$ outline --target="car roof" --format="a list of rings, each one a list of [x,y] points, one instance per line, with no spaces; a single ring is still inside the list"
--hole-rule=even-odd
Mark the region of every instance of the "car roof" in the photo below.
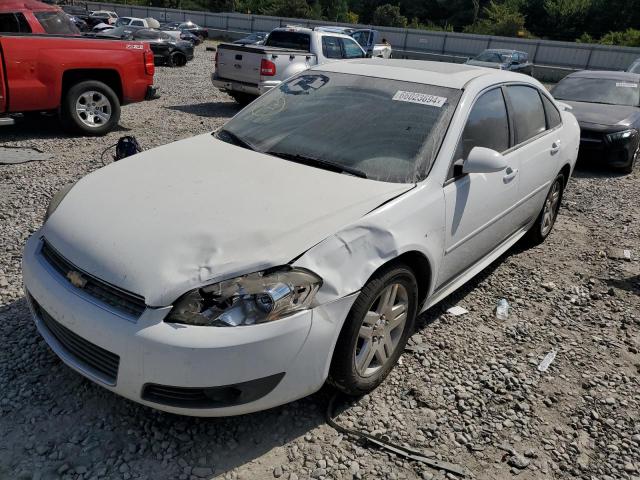
[[[39,1],[35,0],[5,0],[0,2],[0,12],[30,11],[58,11],[61,9],[55,6],[49,5]]]
[[[567,76],[573,78],[609,79],[613,80],[632,81],[637,83],[640,82],[640,74],[636,73],[620,71],[592,70],[581,70],[583,71],[574,72]]]
[[[313,67],[314,70],[322,70],[331,72],[352,74],[427,84],[458,89],[462,89],[468,83],[476,78],[483,76],[500,74],[506,80],[518,80],[521,75],[505,71],[501,71],[468,65],[431,61],[369,58],[364,59],[348,60],[337,62],[332,62]]]

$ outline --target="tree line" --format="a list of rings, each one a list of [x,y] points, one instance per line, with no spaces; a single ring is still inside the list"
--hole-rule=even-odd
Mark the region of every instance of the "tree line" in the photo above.
[[[394,0],[118,0],[122,2],[169,8],[176,8],[222,12],[236,12],[374,25],[451,31],[528,38],[536,38],[616,45],[640,46],[640,0]]]

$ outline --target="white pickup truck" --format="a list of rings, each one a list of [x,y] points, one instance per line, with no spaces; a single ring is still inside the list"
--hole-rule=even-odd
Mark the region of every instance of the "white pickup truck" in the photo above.
[[[359,44],[371,57],[388,58],[392,58],[392,47],[388,42],[381,34],[378,30],[370,29],[354,29],[349,27],[329,26],[324,27],[319,27],[318,30],[329,32],[340,33],[348,35],[356,40]]]
[[[364,49],[350,36],[338,33],[300,27],[284,27],[273,30],[268,36],[264,45],[219,44],[216,54],[215,69],[212,75],[212,82],[215,87],[228,93],[240,103],[245,103],[277,86],[284,80],[315,65],[342,59],[364,58],[368,56]]]

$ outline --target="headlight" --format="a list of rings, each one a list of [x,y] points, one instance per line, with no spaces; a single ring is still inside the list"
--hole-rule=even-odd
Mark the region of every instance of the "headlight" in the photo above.
[[[76,182],[65,186],[53,195],[47,208],[44,218],[43,222],[46,222],[47,220],[53,213],[58,207],[63,200],[72,188]]]
[[[611,142],[614,142],[628,139],[636,135],[637,131],[634,129],[628,129],[630,130],[626,130],[618,132],[611,133],[607,135],[607,139]]]
[[[296,268],[284,267],[280,269],[253,273],[194,290],[189,292],[176,301],[165,322],[207,326],[237,326],[257,324],[276,320],[309,308],[322,282],[318,276],[307,270]]]

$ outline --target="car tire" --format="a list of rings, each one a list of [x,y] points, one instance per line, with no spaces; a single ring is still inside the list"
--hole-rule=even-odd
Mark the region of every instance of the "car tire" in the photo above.
[[[80,82],[70,87],[64,95],[61,107],[60,116],[64,127],[69,131],[91,136],[98,136],[106,134],[118,124],[121,112],[119,98],[109,86],[101,82],[93,80]]]
[[[414,273],[403,264],[382,270],[374,275],[362,289],[351,309],[342,328],[333,354],[328,381],[332,385],[346,394],[357,396],[365,394],[373,390],[384,380],[396,363],[403,351],[409,337],[413,331],[418,304],[418,288]],[[394,317],[389,319],[392,313]]]
[[[562,199],[566,180],[564,174],[559,174],[553,181],[546,197],[542,208],[535,222],[523,239],[526,246],[533,246],[541,244],[548,237],[552,230],[556,220]]]
[[[180,67],[185,66],[187,62],[187,58],[186,57],[183,53],[178,51],[175,51],[170,54],[168,61],[168,65],[171,67]]]
[[[634,153],[630,159],[628,164],[625,166],[621,168],[621,172],[625,174],[631,174],[637,164],[638,157],[640,156],[640,144],[639,144]]]

